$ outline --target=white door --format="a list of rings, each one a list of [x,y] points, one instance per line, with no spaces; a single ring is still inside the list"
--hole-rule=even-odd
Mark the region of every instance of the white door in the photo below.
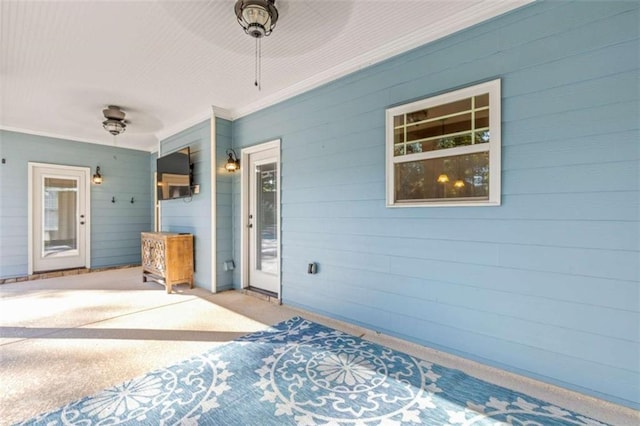
[[[279,190],[279,147],[273,147],[252,152],[245,155],[247,169],[244,173],[249,175],[245,181],[247,195],[246,199],[247,205],[245,210],[246,248],[245,253],[248,258],[248,262],[244,262],[248,267],[246,287],[258,288],[279,295],[280,291],[280,232],[279,225],[280,221]]]
[[[85,267],[89,267],[88,257],[89,231],[89,169],[85,168],[44,164],[29,163],[31,183],[30,211],[31,221],[30,253],[31,261],[30,266],[31,272],[40,272]]]

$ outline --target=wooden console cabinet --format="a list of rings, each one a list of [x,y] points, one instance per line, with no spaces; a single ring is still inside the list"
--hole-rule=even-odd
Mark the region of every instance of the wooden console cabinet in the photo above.
[[[143,282],[150,280],[165,285],[167,293],[171,293],[173,285],[180,283],[188,283],[193,289],[193,235],[163,232],[142,232],[141,237],[141,249]]]

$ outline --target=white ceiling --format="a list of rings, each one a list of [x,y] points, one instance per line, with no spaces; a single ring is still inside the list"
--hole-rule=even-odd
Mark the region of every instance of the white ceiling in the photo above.
[[[244,33],[233,13],[235,0],[132,1],[98,0],[54,1],[0,0],[0,128],[76,140],[113,145],[115,139],[102,128],[102,109],[108,104],[120,106],[127,114],[128,130],[116,138],[117,146],[150,151],[157,150],[157,141],[207,118],[213,106],[219,116],[235,119],[369,65],[526,4],[532,0],[276,0],[280,18],[272,35],[262,39],[262,89],[254,87],[254,40]]]

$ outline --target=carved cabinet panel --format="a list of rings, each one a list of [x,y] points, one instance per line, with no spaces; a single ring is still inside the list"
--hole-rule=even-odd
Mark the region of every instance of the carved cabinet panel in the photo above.
[[[162,284],[166,286],[167,293],[171,293],[173,284],[188,283],[193,289],[193,235],[162,232],[158,233],[146,232],[141,234],[141,250],[143,281],[151,280]]]

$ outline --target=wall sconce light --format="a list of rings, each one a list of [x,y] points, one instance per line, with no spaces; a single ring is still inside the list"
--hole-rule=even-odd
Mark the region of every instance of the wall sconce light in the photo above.
[[[449,177],[445,174],[443,173],[438,176],[437,181],[439,183],[445,183],[449,182]]]
[[[96,172],[93,176],[92,181],[94,184],[99,185],[103,183],[103,179],[101,174],[100,173],[100,166],[97,166],[96,171]]]
[[[227,149],[226,153],[228,154],[228,159],[226,164],[225,167],[228,172],[234,172],[240,169],[240,162],[234,150],[232,149]]]

